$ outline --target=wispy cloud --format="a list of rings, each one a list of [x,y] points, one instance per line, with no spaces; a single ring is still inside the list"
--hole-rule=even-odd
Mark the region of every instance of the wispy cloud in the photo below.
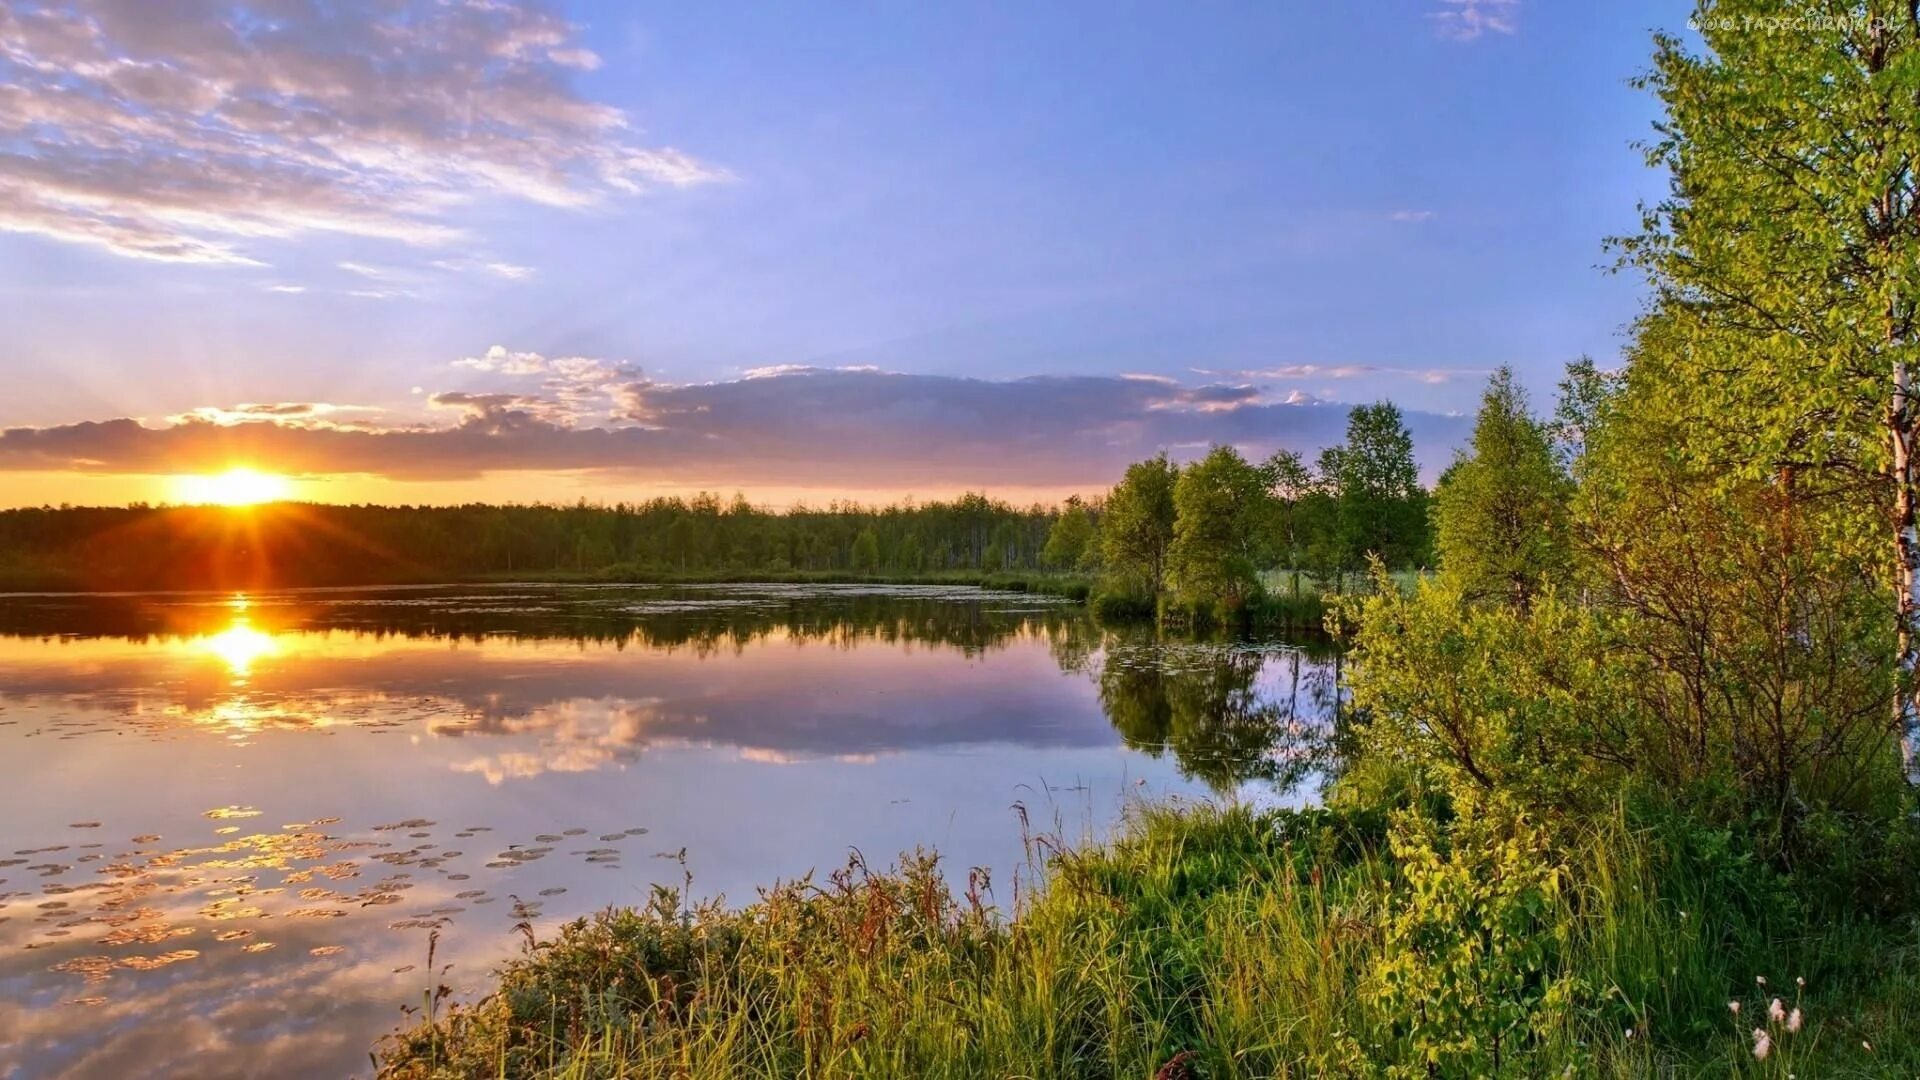
[[[1442,7],[1428,14],[1440,36],[1451,41],[1468,42],[1476,40],[1489,32],[1511,36],[1518,33],[1518,14],[1519,0],[1440,0]]]
[[[1436,212],[1428,209],[1404,209],[1394,211],[1388,216],[1391,221],[1399,223],[1423,223],[1436,218]]]
[[[254,0],[77,0],[67,3],[9,0],[0,6],[0,230],[36,234],[137,258],[171,262],[258,265],[259,241],[325,231],[432,246],[462,237],[453,212],[477,198],[503,198],[571,208],[656,186],[683,187],[723,178],[726,172],[672,148],[643,146],[625,112],[580,96],[569,77],[599,60],[576,42],[576,28],[535,0],[346,0],[325,5]]]
[[[522,281],[531,278],[535,272],[535,268],[503,261],[464,258],[434,260],[431,265],[438,269],[452,273],[468,273],[479,272],[510,281]]]
[[[1490,374],[1490,369],[1466,368],[1419,368],[1365,364],[1328,365],[1305,363],[1278,365],[1264,368],[1223,371],[1196,369],[1199,374],[1260,382],[1309,380],[1313,379],[1342,380],[1376,377],[1409,379],[1428,385],[1441,385],[1461,379],[1480,379]]]
[[[168,423],[176,425],[198,423],[228,426],[263,421],[270,421],[287,427],[317,429],[365,429],[373,423],[367,418],[383,412],[379,407],[315,402],[274,402],[270,403],[243,403],[228,407],[201,407],[168,417]]]

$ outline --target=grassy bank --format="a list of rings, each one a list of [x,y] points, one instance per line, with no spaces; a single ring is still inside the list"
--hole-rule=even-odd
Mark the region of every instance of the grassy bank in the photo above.
[[[1623,809],[1598,821],[1553,826],[1511,821],[1490,831],[1461,818],[1443,832],[1376,812],[1141,808],[1111,844],[1055,855],[1035,880],[993,882],[1009,909],[1002,917],[982,886],[954,896],[932,856],[913,856],[887,874],[854,865],[825,882],[779,885],[747,907],[693,906],[663,890],[650,907],[572,924],[506,968],[494,995],[398,1034],[380,1048],[382,1077],[929,1077],[1190,1078],[1296,1076],[1656,1075],[1879,1076],[1920,1074],[1920,1044],[1909,1022],[1920,1002],[1920,942],[1901,916],[1867,922],[1811,907],[1778,872],[1734,856],[1729,838],[1679,826],[1678,819]],[[1754,1056],[1755,1027],[1770,1033],[1767,1057]]]

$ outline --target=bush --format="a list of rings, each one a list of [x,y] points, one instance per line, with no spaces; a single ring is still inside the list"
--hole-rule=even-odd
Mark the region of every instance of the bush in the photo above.
[[[1103,591],[1093,595],[1091,602],[1091,611],[1100,621],[1113,623],[1135,621],[1151,621],[1158,617],[1157,605],[1152,597],[1124,591]]]

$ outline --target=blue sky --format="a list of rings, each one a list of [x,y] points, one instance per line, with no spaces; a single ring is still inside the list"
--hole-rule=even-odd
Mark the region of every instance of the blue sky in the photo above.
[[[1484,371],[1508,362],[1543,396],[1571,357],[1614,358],[1640,299],[1637,281],[1604,273],[1603,236],[1635,227],[1635,204],[1663,187],[1629,144],[1648,133],[1654,104],[1626,83],[1647,64],[1650,30],[1684,23],[1679,4],[1386,1],[1361,5],[753,5],[581,3],[435,45],[499,55],[507,34],[545,49],[510,79],[543,80],[543,96],[488,86],[481,109],[523,112],[511,137],[592,142],[550,191],[498,176],[510,147],[473,148],[424,126],[395,129],[375,104],[412,70],[396,59],[348,97],[321,104],[329,124],[372,125],[353,163],[400,129],[403,155],[347,177],[338,162],[295,184],[273,215],[251,218],[264,182],[242,169],[207,168],[206,218],[163,213],[158,236],[99,238],[184,182],[155,161],[231,163],[232,150],[198,150],[201,129],[235,133],[230,104],[200,100],[164,114],[137,152],[83,138],[87,118],[0,123],[0,149],[33,161],[49,191],[66,182],[55,166],[84,169],[129,206],[47,224],[75,204],[61,186],[0,230],[0,322],[8,326],[0,427],[51,428],[129,416],[158,429],[191,410],[251,403],[331,403],[366,427],[499,421],[497,415],[430,402],[436,393],[523,395],[534,419],[578,427],[637,422],[615,389],[561,416],[552,373],[477,364],[489,350],[598,360],[630,385],[683,389],[781,365],[962,378],[1163,376],[1182,387],[1254,386],[1262,404],[1395,400],[1412,413],[1470,411]],[[61,45],[28,22],[80,18],[115,55],[200,79],[235,69],[229,37],[191,34],[114,0],[51,7],[10,2],[16,35],[45,60]],[[380,41],[292,24],[283,40],[237,45],[287,72]],[[644,457],[611,461],[596,485],[756,484],[750,463],[648,474]],[[1232,429],[1253,447],[1322,438],[1325,422]],[[822,473],[777,485],[890,492],[899,481]],[[422,81],[391,107],[411,114],[474,87]],[[547,123],[553,101],[623,116],[613,136],[594,119]],[[41,447],[11,462],[22,473],[72,467]],[[312,195],[333,219],[316,226],[285,203]],[[367,221],[383,199],[405,208],[403,228]],[[312,163],[280,146],[275,184]],[[609,160],[662,153],[615,177]],[[154,471],[208,464],[161,454]],[[1131,421],[1097,416],[1080,436]],[[1081,483],[1070,470],[1033,487]]]

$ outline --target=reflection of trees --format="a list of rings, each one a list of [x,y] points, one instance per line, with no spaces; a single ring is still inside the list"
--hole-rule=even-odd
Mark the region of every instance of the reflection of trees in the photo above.
[[[1313,689],[1322,665],[1308,661],[1300,650],[1270,650],[1236,645],[1178,644],[1119,639],[1109,645],[1099,672],[1099,696],[1111,722],[1129,745],[1155,756],[1171,751],[1183,775],[1199,779],[1223,794],[1248,781],[1263,781],[1284,792],[1296,786],[1318,765],[1322,726]],[[1280,665],[1278,693],[1261,684],[1270,665]]]
[[[687,650],[698,656],[735,652],[771,637],[844,649],[867,643],[944,645],[971,654],[1001,649],[1021,638],[1044,638],[1059,656],[1085,655],[1092,648],[1084,612],[1070,605],[984,598],[973,590],[879,591],[731,588],[519,589],[505,591],[466,589],[345,594],[285,593],[254,597],[249,608],[251,622],[271,632],[347,631],[371,636],[479,641],[500,636],[663,650]],[[205,637],[231,627],[235,609],[207,598],[95,596],[41,597],[30,603],[0,606],[0,636],[104,637],[143,641]]]
[[[118,638],[131,641],[208,640],[242,619],[265,634],[339,632],[370,637],[479,642],[509,638],[691,654],[695,658],[736,653],[756,644],[831,649],[934,646],[977,655],[1024,643],[1044,644],[1061,670],[1093,678],[1106,716],[1128,745],[1159,757],[1170,751],[1183,773],[1225,792],[1251,780],[1289,790],[1318,767],[1333,765],[1323,752],[1337,688],[1335,662],[1297,647],[1277,648],[1166,637],[1151,631],[1102,630],[1078,607],[962,589],[891,589],[754,586],[601,588],[508,586],[481,588],[286,592],[251,596],[244,608],[211,595],[20,597],[0,607],[0,637]]]

